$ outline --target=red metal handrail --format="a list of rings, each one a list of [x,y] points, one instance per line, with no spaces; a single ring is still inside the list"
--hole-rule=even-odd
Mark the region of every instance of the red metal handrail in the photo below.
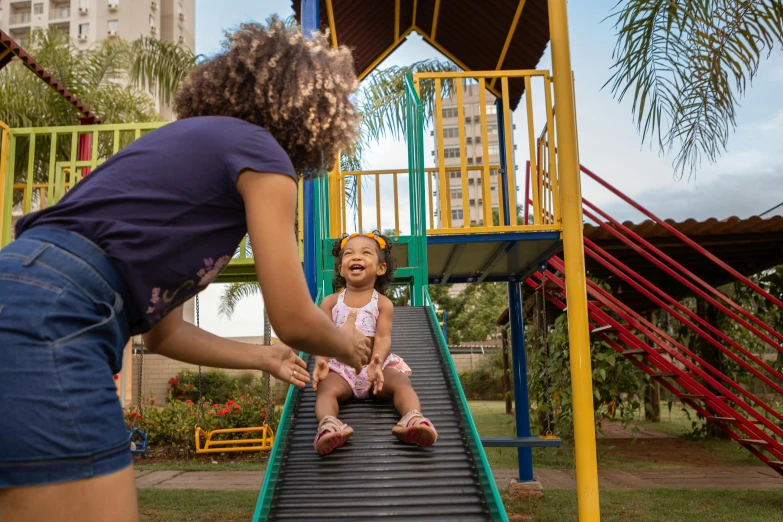
[[[773,340],[740,318],[733,312],[700,289],[682,275],[687,275],[734,307],[743,315],[759,326],[779,339],[783,341],[783,335],[778,332],[710,285],[688,270],[682,265],[631,230],[588,201],[583,199],[584,205],[593,210],[600,216],[615,227],[611,227],[589,211],[584,209],[585,216],[596,222],[634,250],[681,283],[725,313],[779,351],[783,352],[783,347]],[[654,251],[665,263],[660,261],[649,253]],[[623,231],[628,237],[623,236],[618,230]],[[650,252],[645,251],[640,245],[646,247]]]
[[[635,209],[645,215],[670,233],[690,246],[695,250],[709,259],[720,267],[777,306],[783,308],[783,303],[726,263],[681,232],[655,215],[638,203],[585,167],[580,165],[581,171],[600,184],[627,203]]]

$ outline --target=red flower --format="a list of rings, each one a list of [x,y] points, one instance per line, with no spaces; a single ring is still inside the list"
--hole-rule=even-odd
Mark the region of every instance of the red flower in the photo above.
[[[219,405],[218,403],[214,403],[212,406],[213,408],[217,408]]]
[[[266,415],[265,413],[261,413],[261,419],[266,419]]]
[[[182,399],[182,395],[178,395],[177,399],[181,400]]]
[[[173,385],[175,385],[179,382],[178,381],[176,377],[174,377],[170,379],[170,383]]]
[[[240,399],[244,400],[245,399],[245,395],[242,395],[241,394]]]
[[[236,403],[232,406],[237,410],[241,409],[241,406],[238,404]]]
[[[226,405],[228,406],[232,406],[235,402],[236,401],[230,400],[228,401],[227,401]]]
[[[156,397],[151,397],[149,400],[150,404],[154,404],[156,399],[154,398]]]
[[[193,401],[189,399],[185,401],[187,402],[186,403],[189,405],[194,405]]]

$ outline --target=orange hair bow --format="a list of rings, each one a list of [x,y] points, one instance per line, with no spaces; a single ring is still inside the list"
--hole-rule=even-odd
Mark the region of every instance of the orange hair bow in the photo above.
[[[376,234],[370,232],[365,234],[353,233],[347,236],[342,240],[340,248],[344,249],[346,245],[349,240],[355,237],[362,236],[367,237],[376,241],[379,245],[382,250],[385,250],[386,246],[386,242],[383,238]]]

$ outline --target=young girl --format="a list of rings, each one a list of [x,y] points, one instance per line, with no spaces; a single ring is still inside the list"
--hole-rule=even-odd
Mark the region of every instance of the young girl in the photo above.
[[[0,252],[0,521],[39,520],[136,522],[138,518],[135,481],[126,427],[112,376],[120,371],[123,351],[131,335],[143,334],[150,350],[184,362],[214,367],[263,370],[288,383],[303,387],[310,379],[304,362],[289,348],[336,358],[350,367],[360,368],[369,361],[369,342],[349,320],[338,330],[312,302],[301,266],[294,232],[298,176],[326,171],[357,135],[358,113],[350,100],[358,85],[349,49],[333,49],[328,37],[319,33],[310,38],[276,18],[266,25],[245,24],[227,38],[223,52],[193,69],[180,86],[174,103],[179,120],[146,134],[110,158],[68,192],[58,204],[22,218],[16,227],[16,239]],[[231,259],[241,239],[249,232],[257,275],[273,327],[285,345],[257,347],[216,337],[183,320],[182,305],[214,280]]]
[[[343,290],[324,299],[320,308],[341,328],[349,314],[357,310],[356,328],[371,340],[372,352],[371,361],[358,372],[333,358],[317,357],[312,381],[316,394],[315,414],[319,424],[314,444],[317,453],[324,455],[343,445],[353,433],[353,429],[338,420],[339,403],[351,398],[364,399],[371,395],[385,399],[391,399],[402,418],[391,432],[402,442],[427,446],[434,444],[437,439],[437,433],[431,422],[420,413],[420,401],[410,382],[411,369],[401,358],[391,352],[391,337],[393,313],[393,304],[383,293],[393,276],[394,262],[391,253],[392,245],[390,240],[376,231],[365,235],[355,234],[343,237],[334,244],[332,252],[335,259],[335,273],[334,286]]]

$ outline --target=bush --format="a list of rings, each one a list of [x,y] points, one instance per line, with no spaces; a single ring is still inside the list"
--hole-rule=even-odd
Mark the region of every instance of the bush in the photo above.
[[[500,400],[504,399],[502,382],[501,377],[503,372],[494,370],[481,366],[473,370],[462,371],[458,373],[459,379],[468,400]]]
[[[202,373],[202,397],[212,403],[224,403],[241,395],[249,395],[259,390],[254,390],[254,377],[250,374],[245,374],[238,376],[232,376],[223,371],[217,370],[210,370]],[[171,378],[169,391],[172,399],[181,401],[190,400],[196,403],[199,399],[199,381],[198,372],[190,370],[181,370],[177,376]]]
[[[198,418],[199,405],[188,399],[182,401],[172,400],[164,407],[154,407],[155,398],[149,398],[149,404],[140,411],[134,406],[130,406],[125,412],[126,426],[134,425],[146,432],[150,446],[166,446],[188,450],[195,448],[194,434]],[[205,430],[233,428],[243,428],[261,426],[265,420],[267,425],[276,431],[279,421],[279,410],[275,407],[267,408],[266,402],[255,396],[240,395],[223,403],[203,402],[200,427]],[[255,438],[257,434],[240,434],[239,438]],[[234,434],[229,438],[237,438],[238,434]],[[219,440],[220,436],[212,439]]]

